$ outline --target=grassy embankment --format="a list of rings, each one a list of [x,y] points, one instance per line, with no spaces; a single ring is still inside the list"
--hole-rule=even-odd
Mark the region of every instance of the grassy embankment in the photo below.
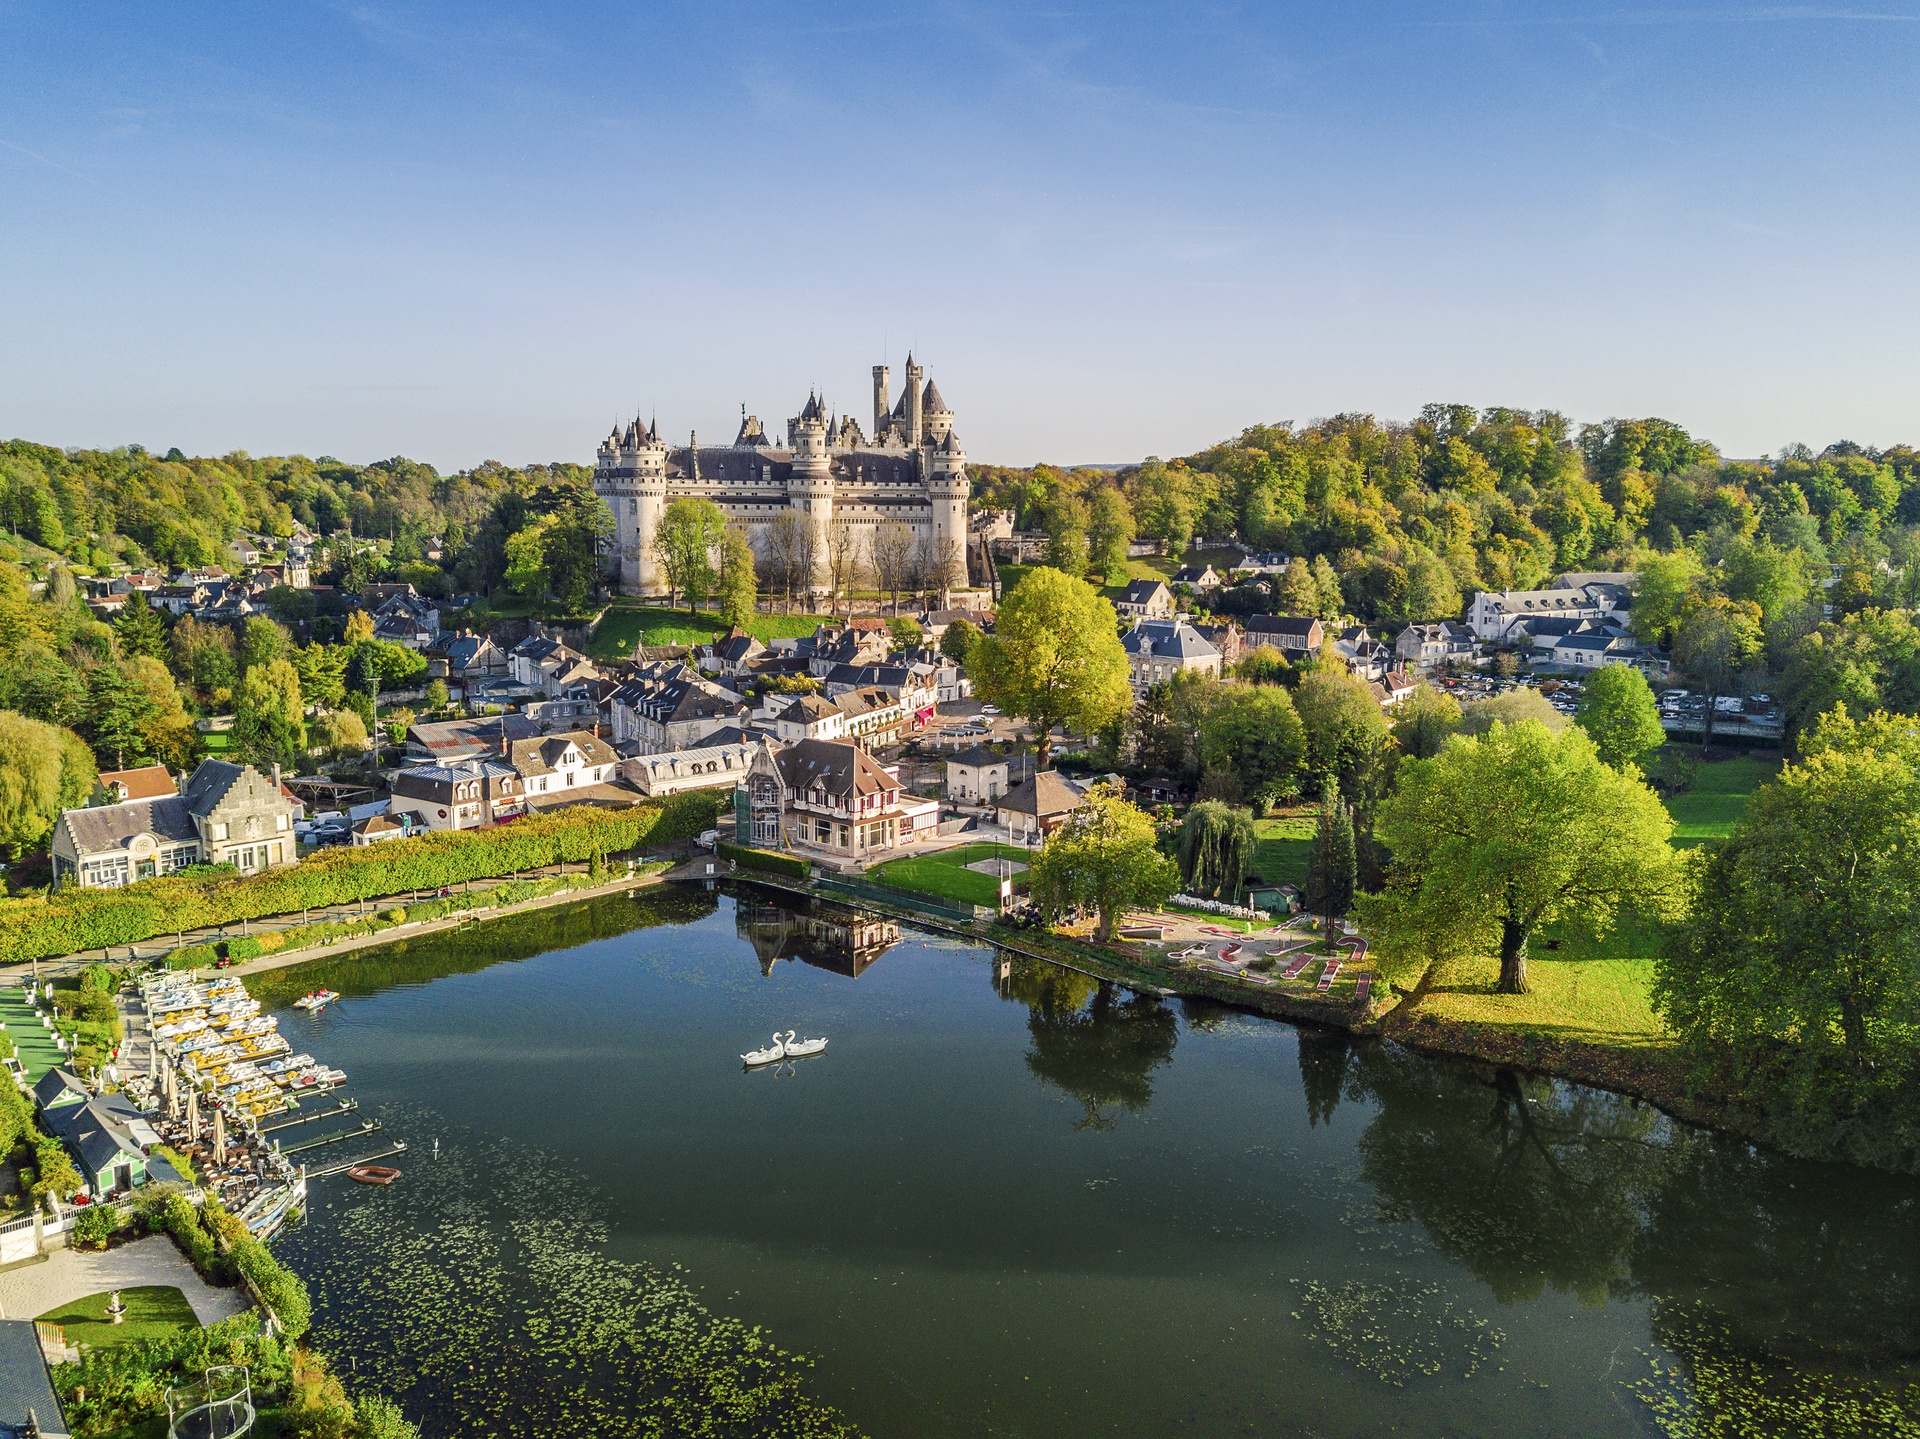
[[[638,641],[650,646],[704,644],[727,632],[727,626],[717,614],[705,610],[689,614],[685,608],[617,602],[604,615],[587,652],[594,659],[630,658]],[[757,614],[747,629],[764,643],[776,638],[797,638],[811,635],[826,615],[797,614]]]
[[[1531,993],[1517,997],[1496,993],[1497,962],[1490,957],[1478,965],[1454,969],[1436,979],[1417,1004],[1391,1017],[1388,1028],[1404,1032],[1424,1025],[1452,1032],[1435,1040],[1451,1048],[1467,1041],[1489,1055],[1527,1060],[1539,1056],[1544,1048],[1573,1046],[1602,1068],[1586,1076],[1607,1079],[1606,1065],[1613,1060],[1643,1075],[1658,1075],[1676,1060],[1670,1037],[1651,1002],[1651,989],[1658,936],[1655,926],[1627,915],[1612,932],[1598,941],[1566,930],[1550,930],[1536,937],[1528,958]],[[1751,793],[1777,771],[1777,764],[1736,758],[1703,765],[1690,787],[1667,802],[1676,822],[1672,843],[1686,848],[1730,833]]]

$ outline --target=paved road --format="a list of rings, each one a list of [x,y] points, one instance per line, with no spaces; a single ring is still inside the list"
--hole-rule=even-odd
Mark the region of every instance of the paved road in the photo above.
[[[181,1289],[203,1326],[246,1312],[251,1303],[244,1290],[215,1288],[204,1281],[167,1237],[154,1235],[98,1253],[56,1248],[44,1260],[27,1262],[0,1271],[0,1315],[12,1318],[35,1318],[81,1298],[115,1289],[149,1286],[171,1286]]]

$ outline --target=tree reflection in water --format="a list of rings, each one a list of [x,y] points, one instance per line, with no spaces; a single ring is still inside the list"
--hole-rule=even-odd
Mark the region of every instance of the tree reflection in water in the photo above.
[[[1389,1044],[1353,1045],[1347,1098],[1369,1097],[1379,1108],[1359,1144],[1362,1176],[1373,1189],[1382,1221],[1416,1220],[1432,1244],[1512,1305],[1558,1290],[1592,1304],[1627,1295],[1648,1299],[1655,1340],[1680,1361],[1632,1384],[1660,1431],[1674,1435],[1920,1434],[1920,1188],[1912,1179],[1797,1161],[1673,1123],[1652,1108],[1607,1092],[1422,1056]],[[1330,1076],[1332,1045],[1317,1040],[1311,1062],[1303,1039],[1301,1062],[1309,1109],[1325,1115],[1341,1093]]]
[[[1111,1130],[1120,1110],[1138,1114],[1152,1099],[1152,1071],[1170,1060],[1178,1038],[1176,1017],[1157,997],[1120,991],[1113,985],[1059,966],[1008,955],[1008,974],[997,983],[1003,998],[1027,1004],[1031,1046],[1025,1062],[1042,1084],[1055,1086],[1079,1100],[1086,1110],[1076,1129]]]

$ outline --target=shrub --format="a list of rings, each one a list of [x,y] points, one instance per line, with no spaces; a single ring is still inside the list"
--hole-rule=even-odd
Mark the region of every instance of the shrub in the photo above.
[[[256,937],[248,936],[226,940],[221,946],[226,958],[235,961],[251,959],[260,955],[262,951],[260,940]]]
[[[185,946],[170,953],[165,961],[169,970],[184,970],[212,966],[219,957],[215,945],[203,943]]]
[[[721,842],[717,847],[718,854],[743,866],[791,876],[805,880],[811,877],[811,863],[807,859]]]
[[[115,1215],[110,1205],[94,1204],[80,1211],[76,1217],[72,1233],[74,1242],[83,1247],[91,1249],[104,1249],[115,1228]]]
[[[138,942],[165,933],[377,898],[410,890],[430,889],[633,849],[641,845],[689,837],[712,827],[722,799],[711,791],[692,791],[657,804],[614,810],[583,806],[525,818],[507,827],[441,832],[365,848],[337,847],[294,864],[240,880],[169,875],[114,890],[75,889],[0,904],[0,965]],[[184,969],[193,962],[177,954],[170,964]],[[214,959],[210,948],[200,964]]]
[[[311,1321],[311,1303],[305,1284],[301,1279],[279,1263],[261,1242],[246,1234],[243,1227],[241,1237],[231,1242],[231,1254],[238,1268],[278,1320],[289,1340],[298,1339],[306,1333]]]
[[[40,1137],[35,1144],[35,1166],[38,1176],[31,1189],[35,1197],[51,1192],[64,1200],[82,1188],[83,1180],[61,1141],[50,1137]]]
[[[355,1402],[357,1439],[418,1439],[418,1428],[407,1420],[399,1406],[391,1400],[379,1394],[366,1394]]]

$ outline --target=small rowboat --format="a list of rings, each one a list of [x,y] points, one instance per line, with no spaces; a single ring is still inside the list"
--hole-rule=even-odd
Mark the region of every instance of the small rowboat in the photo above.
[[[358,1165],[347,1170],[348,1177],[358,1182],[379,1185],[389,1185],[401,1176],[401,1170],[375,1165]]]

